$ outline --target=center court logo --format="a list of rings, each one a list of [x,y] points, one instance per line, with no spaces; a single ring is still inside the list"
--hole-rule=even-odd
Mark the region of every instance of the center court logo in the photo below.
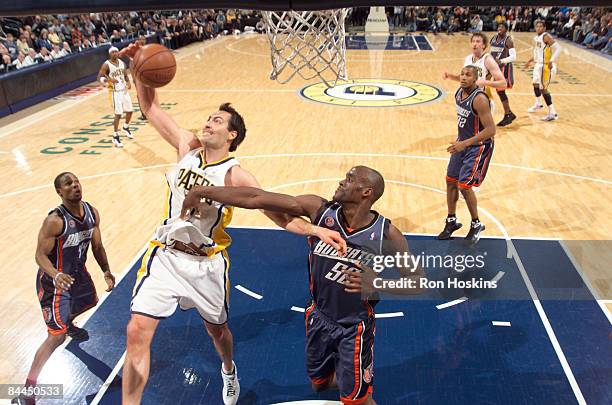
[[[339,81],[336,86],[329,88],[322,82],[304,87],[299,94],[310,100],[326,104],[351,107],[392,107],[416,105],[431,102],[440,98],[443,94],[441,90],[431,85],[412,81],[386,79],[354,79],[346,81]]]

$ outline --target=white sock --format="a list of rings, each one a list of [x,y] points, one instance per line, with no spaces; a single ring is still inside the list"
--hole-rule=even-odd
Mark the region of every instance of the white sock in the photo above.
[[[549,111],[549,114],[552,115],[557,115],[556,111],[553,105],[554,104],[550,104],[548,107]]]
[[[540,99],[539,97],[535,97],[535,105],[541,105],[542,103],[541,104]]]
[[[115,137],[119,137],[119,132],[117,131],[115,131],[114,134]]]
[[[222,364],[222,370],[224,374],[229,375],[233,375],[235,370],[234,364],[232,362],[232,370],[230,371],[226,371],[225,368],[224,364]]]
[[[123,129],[129,129],[129,125],[128,124],[124,124],[123,127]]]

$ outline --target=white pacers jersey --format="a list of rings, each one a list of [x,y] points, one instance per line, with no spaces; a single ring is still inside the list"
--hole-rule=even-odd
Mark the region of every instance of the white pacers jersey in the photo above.
[[[240,164],[237,159],[230,157],[217,162],[205,163],[204,148],[198,148],[187,153],[179,163],[166,174],[166,178],[169,188],[164,214],[166,218],[158,229],[156,235],[158,241],[170,246],[177,240],[186,244],[192,243],[212,255],[224,250],[231,244],[231,238],[225,231],[231,220],[233,212],[233,207],[226,206],[217,202],[208,200],[202,202],[201,214],[199,218],[192,216],[187,222],[180,219],[181,210],[184,199],[193,186],[225,186],[225,178],[229,169]]]
[[[486,80],[489,73],[487,68],[485,64],[485,59],[488,53],[484,53],[479,59],[475,60],[473,54],[466,56],[463,67],[470,65],[477,66],[478,70],[479,79]]]
[[[125,91],[127,88],[125,77],[125,66],[124,62],[119,58],[116,65],[109,60],[104,63],[108,65],[109,71],[108,76],[112,79],[118,80],[116,84],[111,82],[113,92],[114,91]]]
[[[545,61],[545,49],[548,49],[547,45],[544,42],[544,36],[548,34],[545,32],[540,35],[535,36],[533,39],[534,40],[533,57],[535,63],[548,63],[548,61]]]

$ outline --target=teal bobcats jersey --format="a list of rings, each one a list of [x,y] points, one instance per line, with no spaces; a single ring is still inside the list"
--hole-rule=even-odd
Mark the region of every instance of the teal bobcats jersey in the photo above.
[[[463,94],[462,87],[458,89],[455,95],[458,123],[458,133],[457,140],[461,141],[476,136],[484,128],[477,113],[473,109],[473,101],[476,96],[481,93],[487,95],[480,87],[476,87],[465,99],[461,99]],[[490,139],[485,141],[490,143]]]
[[[334,249],[316,237],[309,237],[310,252],[309,259],[310,288],[314,303],[318,310],[334,321],[342,325],[353,325],[374,316],[374,307],[377,300],[362,300],[360,294],[350,293],[345,291],[343,270],[361,271],[354,266],[355,261],[368,262],[372,256],[382,254],[383,246],[383,240],[388,238],[388,232],[390,221],[373,210],[374,217],[370,224],[360,229],[349,229],[342,213],[341,203],[329,202],[322,206],[318,215],[314,222],[318,225],[338,232],[347,241],[348,251],[346,257],[338,257]]]
[[[92,208],[87,202],[83,202],[84,216],[81,220],[71,213],[62,204],[49,213],[54,212],[62,218],[64,226],[62,232],[56,239],[54,247],[48,257],[58,271],[71,275],[86,270],[85,266],[88,250],[95,226],[96,219]]]

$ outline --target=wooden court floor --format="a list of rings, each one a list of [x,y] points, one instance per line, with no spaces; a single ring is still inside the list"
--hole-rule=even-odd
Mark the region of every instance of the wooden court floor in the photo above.
[[[457,72],[469,50],[469,36],[429,36],[434,51],[350,51],[346,54],[351,78],[403,79],[426,83],[443,90],[444,96],[432,103],[396,108],[358,108],[336,107],[307,101],[298,94],[306,82],[297,79],[284,86],[269,80],[269,52],[264,37],[228,37],[190,46],[177,52],[178,70],[174,81],[160,91],[160,100],[182,126],[196,131],[220,104],[229,100],[244,115],[248,129],[247,138],[237,153],[244,167],[254,173],[264,188],[293,194],[316,193],[331,197],[337,181],[352,165],[361,164],[379,169],[388,181],[385,194],[376,207],[406,233],[439,233],[446,213],[444,177],[448,158],[445,148],[456,136],[456,117],[453,95],[458,83],[442,80],[444,70]],[[35,351],[46,334],[35,292],[35,268],[34,255],[37,233],[47,212],[60,202],[51,184],[55,174],[69,169],[82,179],[84,198],[100,210],[103,238],[113,272],[119,276],[150,237],[161,216],[165,186],[163,173],[175,160],[175,153],[148,124],[136,122],[135,140],[125,140],[123,150],[111,147],[111,109],[107,92],[91,89],[52,101],[19,116],[0,119],[0,221],[3,237],[0,308],[0,383],[19,383],[24,379]],[[532,34],[520,33],[515,36],[519,62],[515,70],[516,87],[508,92],[512,108],[518,117],[514,124],[497,132],[495,151],[487,179],[478,194],[487,236],[558,238],[569,240],[608,240],[612,222],[612,147],[609,143],[612,93],[612,61],[566,44],[558,64],[560,73],[550,91],[561,119],[547,124],[539,120],[543,113],[531,115],[525,111],[534,103],[529,74],[523,67],[530,54],[529,44]],[[583,270],[602,299],[611,297],[610,279],[609,249],[585,256]],[[232,225],[271,226],[270,222],[258,212],[236,211]],[[90,253],[90,270],[94,275],[100,296],[105,288],[99,271]],[[465,222],[470,218],[462,202],[457,216]],[[496,122],[501,119],[501,103],[496,99]]]

